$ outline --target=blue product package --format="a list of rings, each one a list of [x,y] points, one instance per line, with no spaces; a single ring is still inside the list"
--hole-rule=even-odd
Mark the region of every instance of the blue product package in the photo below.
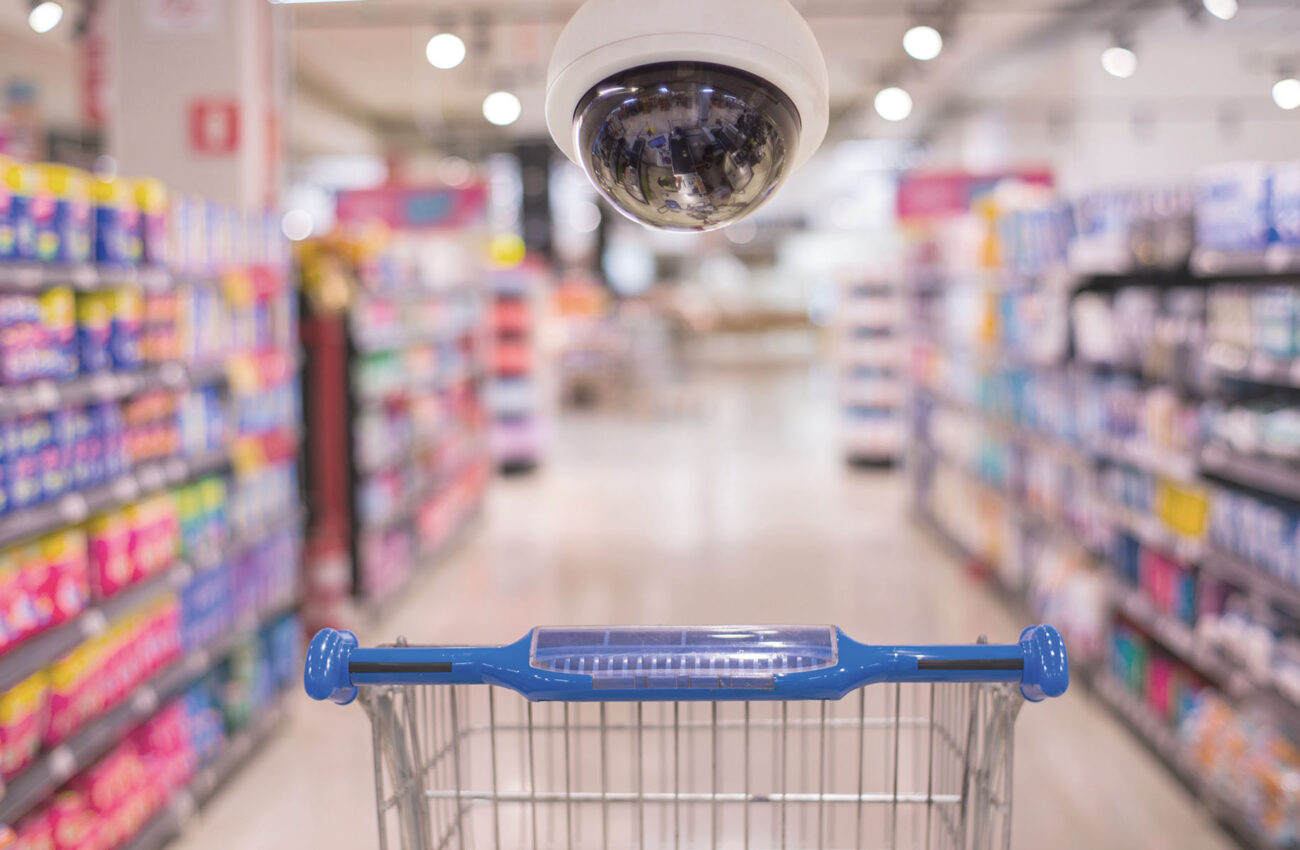
[[[33,167],[26,164],[0,161],[0,193],[6,193],[4,221],[0,221],[0,261],[33,261],[36,257],[36,245],[34,221],[32,215],[37,182],[37,176]]]
[[[1278,243],[1293,246],[1300,246],[1300,161],[1273,165],[1271,179],[1270,217],[1273,230]]]
[[[1275,238],[1270,223],[1270,168],[1262,163],[1247,162],[1221,165],[1203,171],[1198,181],[1196,204],[1196,241],[1198,246],[1212,250],[1249,252],[1262,251]]]

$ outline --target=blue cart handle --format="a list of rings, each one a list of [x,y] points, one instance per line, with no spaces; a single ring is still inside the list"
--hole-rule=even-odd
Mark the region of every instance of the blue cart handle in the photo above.
[[[1034,702],[1064,694],[1069,684],[1069,665],[1064,641],[1056,628],[1040,624],[1025,629],[1016,645],[878,646],[855,642],[836,627],[691,627],[536,628],[514,644],[492,647],[413,646],[360,648],[353,632],[324,629],[311,641],[303,674],[306,691],[312,698],[346,704],[356,698],[359,686],[489,684],[513,689],[532,701],[835,700],[864,685],[888,682],[1018,682],[1024,698]]]

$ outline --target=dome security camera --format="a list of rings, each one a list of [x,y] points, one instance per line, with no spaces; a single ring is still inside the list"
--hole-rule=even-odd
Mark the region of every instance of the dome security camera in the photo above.
[[[568,157],[582,167],[601,194],[626,216],[656,230],[711,231],[743,218],[764,204],[789,173],[812,157],[826,135],[828,120],[828,78],[822,53],[808,25],[786,0],[589,0],[575,14],[559,37],[548,72],[546,115],[551,136]]]

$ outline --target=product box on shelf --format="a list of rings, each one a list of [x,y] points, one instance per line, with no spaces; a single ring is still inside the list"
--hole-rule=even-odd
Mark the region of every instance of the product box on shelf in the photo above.
[[[0,208],[0,261],[28,262],[37,259],[36,228],[33,209],[38,193],[39,176],[34,166],[0,157],[0,182],[4,187],[0,194],[3,198]]]
[[[48,675],[43,671],[39,671],[8,691],[0,694],[0,780],[13,778],[33,761],[41,748],[45,730],[48,724],[50,691]]]
[[[1196,207],[1197,243],[1200,248],[1225,251],[1263,251],[1273,239],[1270,217],[1270,166],[1260,161],[1220,165],[1204,170],[1198,182]]]
[[[92,258],[91,177],[79,169],[57,164],[37,165],[40,187],[32,206],[37,258],[42,262],[68,265],[86,263]]]

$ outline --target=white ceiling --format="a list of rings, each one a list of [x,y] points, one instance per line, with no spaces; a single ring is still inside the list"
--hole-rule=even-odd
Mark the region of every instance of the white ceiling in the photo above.
[[[546,67],[553,42],[580,0],[368,0],[364,2],[288,7],[301,97],[370,123],[388,137],[412,145],[473,149],[497,147],[514,137],[544,135],[543,92]],[[826,55],[832,89],[832,113],[841,129],[855,135],[865,130],[857,119],[870,113],[870,98],[886,81],[902,80],[921,103],[932,101],[992,56],[1003,55],[1060,19],[1080,16],[1069,0],[937,0],[918,3],[911,0],[805,0],[796,4],[806,16]],[[914,9],[952,10],[948,47],[938,59],[924,65],[908,59],[901,50],[901,35],[916,19]],[[469,46],[469,59],[458,69],[438,72],[424,60],[424,44],[442,29],[457,32]],[[479,109],[484,94],[505,87],[519,94],[525,110],[517,126],[499,131],[485,122]],[[876,135],[908,132],[908,128],[882,127],[868,118],[868,126]]]

